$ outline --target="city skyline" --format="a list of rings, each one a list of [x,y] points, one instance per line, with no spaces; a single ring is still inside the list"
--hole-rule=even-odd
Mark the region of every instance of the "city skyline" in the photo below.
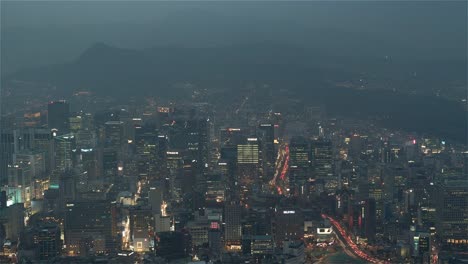
[[[258,1],[121,2],[117,1],[83,2],[1,1],[0,178],[0,263],[270,263],[375,263],[442,264],[461,263],[467,260],[468,240],[468,201],[467,2],[321,1],[300,2]]]

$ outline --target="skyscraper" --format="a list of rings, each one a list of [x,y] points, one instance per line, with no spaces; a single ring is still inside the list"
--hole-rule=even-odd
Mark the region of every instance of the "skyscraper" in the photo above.
[[[48,107],[48,128],[51,130],[56,130],[58,135],[68,133],[69,129],[69,124],[70,108],[68,102],[62,100],[59,101],[55,101],[49,102]]]
[[[226,249],[230,251],[240,251],[241,249],[242,230],[241,221],[241,215],[242,209],[241,205],[237,202],[230,202],[225,205],[224,212],[225,218],[224,216],[225,222],[225,228],[224,237]]]
[[[462,247],[466,249],[468,248],[468,181],[464,180],[447,180],[447,181],[437,184],[435,193],[436,211],[437,216],[436,227],[437,233],[441,236],[443,244],[453,247]]]
[[[124,123],[120,121],[109,121],[105,123],[105,143],[106,147],[109,147],[117,150],[120,149],[124,139],[124,134],[123,136],[124,130]]]
[[[332,142],[325,140],[315,140],[311,142],[311,155],[313,170],[313,177],[316,179],[324,180],[325,182],[326,189],[331,190],[337,187],[337,180],[333,173],[333,157]]]
[[[106,252],[111,244],[111,205],[105,201],[84,201],[82,202],[71,202],[66,204],[65,219],[64,221],[65,241],[66,248],[69,253],[73,255],[86,255],[88,250],[92,248],[97,253],[102,253]]]
[[[65,171],[71,169],[73,164],[73,156],[72,158],[73,151],[76,147],[75,139],[74,135],[70,134],[63,134],[65,135],[56,136],[54,139],[55,168],[61,171]]]
[[[268,163],[268,165],[273,166],[275,163],[276,154],[275,156],[274,134],[274,125],[269,123],[267,124],[260,124],[258,129],[260,133],[259,137],[261,141],[263,157],[264,161]]]
[[[282,246],[285,240],[289,240],[293,241],[302,239],[304,234],[304,220],[302,212],[300,209],[292,207],[281,207],[276,209],[274,221],[274,234],[275,242],[278,247]]]
[[[58,226],[49,224],[45,224],[40,226],[36,238],[38,246],[39,255],[39,259],[43,261],[49,261],[60,254],[61,250],[60,230]]]
[[[301,137],[292,137],[289,147],[290,158],[289,165],[289,179],[291,191],[293,193],[301,193],[305,184],[309,178],[310,161],[309,154],[309,143],[305,138]]]
[[[259,154],[259,145],[258,138],[250,137],[242,144],[237,145],[237,178],[239,183],[240,191],[240,195],[241,199],[245,199],[252,190],[253,185],[259,181],[262,177],[261,168],[261,160]]]

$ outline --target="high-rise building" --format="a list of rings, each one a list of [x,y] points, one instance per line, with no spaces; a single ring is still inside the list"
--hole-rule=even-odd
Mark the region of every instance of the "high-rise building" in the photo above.
[[[247,140],[245,144],[241,144],[237,145],[237,163],[240,164],[258,164],[259,162],[259,150],[258,139],[253,137],[249,138],[247,138]]]
[[[70,132],[76,133],[77,132],[83,128],[83,119],[80,114],[76,114],[69,117],[69,128]]]
[[[55,257],[60,255],[61,249],[60,228],[56,225],[48,224],[44,224],[38,227],[38,231],[36,235],[36,239],[39,253],[39,260],[44,261],[50,261]]]
[[[208,232],[208,243],[211,255],[212,254],[216,259],[221,253],[222,246],[221,241],[221,231],[217,222],[212,222],[212,223]]]
[[[258,183],[263,177],[261,163],[261,159],[259,151],[259,145],[258,138],[250,137],[245,140],[243,144],[237,145],[237,179],[239,183],[238,185],[240,189],[239,193],[242,200],[246,199],[253,190],[254,184]]]
[[[24,164],[25,165],[29,165],[31,169],[31,175],[32,177],[41,176],[45,173],[46,169],[45,157],[43,152],[31,151],[23,151],[25,152],[15,153],[13,156],[13,164],[20,165]]]
[[[133,245],[134,251],[139,252],[145,252],[149,251],[150,243],[150,231],[153,231],[149,228],[153,226],[153,224],[151,220],[152,218],[151,208],[145,207],[138,207],[130,209],[130,228]]]
[[[436,226],[437,233],[441,236],[443,244],[452,247],[459,247],[468,248],[468,181],[464,180],[449,180],[437,184],[434,199],[436,203],[436,213],[437,217]]]
[[[29,129],[2,129],[0,132],[0,184],[7,184],[8,165],[14,165],[14,153],[23,153],[32,151],[45,153],[44,154],[46,170],[50,167],[50,143],[51,133],[46,129],[27,128]]]
[[[65,134],[58,136],[54,137],[54,156],[55,168],[61,171],[65,171],[71,169],[73,165],[73,152],[76,148],[76,143],[74,134]]]
[[[294,241],[303,239],[304,231],[304,218],[301,210],[294,208],[285,207],[283,208],[277,208],[275,215],[274,224],[274,234],[275,242],[278,247],[281,247],[286,240]]]
[[[56,131],[57,135],[60,135],[68,133],[70,128],[69,124],[70,108],[69,103],[63,100],[55,101],[49,102],[48,107],[48,129]]]
[[[320,179],[325,181],[325,186],[327,190],[332,190],[338,186],[337,179],[334,175],[333,170],[333,152],[332,145],[331,141],[323,140],[315,140],[311,142],[311,158],[313,169],[313,177],[316,179]]]
[[[75,156],[75,159],[76,165],[81,165],[83,170],[87,173],[87,178],[92,181],[92,180],[96,180],[100,178],[102,174],[101,171],[101,167],[98,161],[98,153],[96,149],[90,148],[79,148],[74,152]]]
[[[274,125],[269,123],[265,124],[260,124],[258,129],[260,133],[259,137],[262,145],[263,160],[269,164],[267,165],[274,166],[275,162],[276,154],[275,156],[274,129]]]
[[[360,236],[366,238],[371,242],[375,241],[376,229],[376,204],[375,199],[369,198],[359,203],[359,207],[358,224],[360,232]]]
[[[162,188],[158,187],[150,187],[150,189],[148,193],[148,200],[153,212],[156,213],[161,213],[161,206],[163,203],[163,192]]]
[[[144,176],[154,176],[156,172],[157,157],[158,143],[158,133],[156,129],[151,127],[146,127],[137,126],[135,129],[135,152],[138,157],[138,171],[139,175]]]
[[[292,194],[293,193],[302,193],[303,188],[306,183],[309,179],[310,162],[309,153],[309,143],[305,138],[301,137],[292,137],[289,147],[289,181]]]
[[[13,242],[18,242],[21,234],[24,230],[24,221],[25,209],[23,203],[15,203],[7,207],[0,208],[0,223],[4,226],[5,238],[9,238]]]
[[[8,180],[8,165],[13,163],[13,155],[15,151],[15,142],[14,138],[15,138],[13,130],[2,129],[0,132],[0,184],[3,185],[7,184]]]
[[[112,245],[112,239],[111,208],[110,203],[103,201],[84,201],[80,202],[70,202],[66,204],[64,227],[65,243],[68,253],[72,255],[87,255],[91,247],[97,254],[106,252],[110,250]]]
[[[168,172],[168,176],[167,178],[169,182],[171,197],[176,200],[180,201],[182,198],[182,188],[183,166],[183,155],[181,151],[166,151],[166,163]]]
[[[237,202],[230,202],[225,204],[224,213],[225,224],[224,239],[226,249],[230,251],[240,251],[241,249],[242,230],[241,219],[242,209],[241,205]]]
[[[157,233],[156,237],[155,250],[157,255],[162,257],[168,260],[180,259],[188,256],[190,249],[191,245],[191,241],[190,237],[188,233],[180,232],[165,232]]]
[[[187,146],[188,153],[188,157],[192,159],[197,161],[198,166],[197,167],[200,172],[207,166],[209,157],[209,131],[208,127],[209,127],[207,119],[194,119],[186,122]]]
[[[120,121],[109,121],[105,123],[105,146],[111,148],[118,150],[119,150],[123,143],[124,139],[124,123]]]
[[[17,164],[13,165],[9,165],[8,172],[8,186],[13,187],[29,187],[31,184],[32,178],[31,165],[29,164]]]

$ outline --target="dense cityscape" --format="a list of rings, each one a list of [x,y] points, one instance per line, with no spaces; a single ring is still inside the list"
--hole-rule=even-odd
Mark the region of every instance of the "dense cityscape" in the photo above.
[[[343,252],[356,263],[445,263],[459,254],[463,258],[467,247],[467,154],[464,147],[437,137],[425,137],[382,128],[369,121],[347,120],[327,117],[325,110],[319,106],[308,106],[301,112],[259,111],[255,98],[245,96],[233,107],[219,110],[207,102],[175,102],[159,103],[152,97],[139,104],[118,105],[96,113],[72,111],[70,102],[63,100],[50,101],[34,111],[28,111],[18,118],[13,115],[3,119],[11,129],[2,129],[2,183],[1,207],[2,217],[3,261],[49,261],[53,263],[128,263],[138,261],[151,263],[208,261],[226,263],[314,263],[327,263],[327,256]],[[93,96],[78,94],[79,100],[97,100]]]
[[[0,128],[0,263],[226,263],[302,264],[307,263],[450,264],[468,262],[468,152],[465,121],[467,116],[466,81],[449,74],[433,79],[425,63],[406,64],[382,53],[376,61],[350,65],[347,73],[329,65],[338,64],[325,56],[313,67],[307,67],[300,49],[282,53],[286,48],[269,45],[197,49],[165,49],[159,52],[121,49],[102,43],[92,45],[71,64],[2,74]]]

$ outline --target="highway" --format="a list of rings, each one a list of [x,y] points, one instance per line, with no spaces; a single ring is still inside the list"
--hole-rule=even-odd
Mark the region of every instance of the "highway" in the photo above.
[[[273,179],[269,182],[270,185],[274,187],[280,195],[285,194],[285,187],[284,189],[286,176],[288,170],[289,164],[289,146],[286,144],[281,144],[278,153],[277,159],[275,165],[275,171]],[[278,182],[281,180],[283,182]]]
[[[334,228],[335,233],[336,233],[338,238],[343,245],[341,246],[345,246],[343,248],[347,254],[351,253],[365,260],[370,263],[385,264],[390,264],[390,262],[384,260],[380,260],[369,255],[358,248],[358,247],[347,233],[345,229],[342,227],[340,223],[333,218],[325,214],[322,214],[322,218],[327,219],[330,221]]]

